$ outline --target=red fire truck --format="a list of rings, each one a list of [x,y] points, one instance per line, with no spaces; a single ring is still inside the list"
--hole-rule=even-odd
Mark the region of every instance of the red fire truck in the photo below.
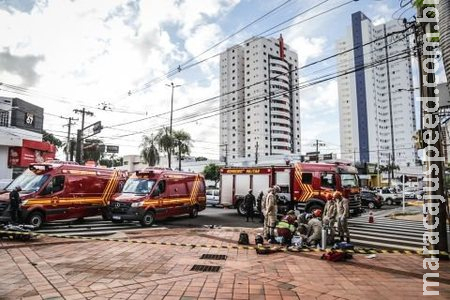
[[[204,210],[206,206],[206,199],[204,178],[199,174],[183,172],[157,168],[147,168],[143,170],[138,171],[127,180],[121,193],[115,195],[111,201],[109,207],[113,222],[119,223],[125,220],[131,220],[140,221],[142,226],[151,226],[155,220],[177,215],[188,214],[192,217],[197,217],[199,211]]]
[[[31,164],[28,169],[13,181],[0,196],[0,212],[1,220],[8,220],[9,193],[17,186],[21,186],[20,196],[22,200],[21,209],[21,219],[26,222],[38,228],[45,222],[57,220],[86,217],[90,216],[101,215],[107,220],[107,209],[108,203],[113,194],[119,191],[126,179],[126,174],[120,171],[101,168],[87,167],[71,163],[57,162],[55,163],[47,163]]]
[[[252,189],[256,198],[262,190],[266,195],[268,189],[274,185],[280,186],[282,192],[278,194],[278,200],[279,212],[282,213],[290,209],[295,209],[310,212],[317,208],[323,209],[324,206],[331,193],[337,190],[342,192],[344,196],[350,200],[350,214],[359,214],[361,211],[361,205],[359,181],[356,168],[347,164],[337,163],[296,163],[289,166],[245,167],[233,167],[221,169],[220,192],[220,201],[223,206],[237,208],[238,213],[242,215],[245,214],[245,209],[243,204],[243,200],[249,189]]]

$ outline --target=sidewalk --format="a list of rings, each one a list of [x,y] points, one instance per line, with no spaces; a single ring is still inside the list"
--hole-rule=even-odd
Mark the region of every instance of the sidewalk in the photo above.
[[[416,255],[380,254],[374,259],[367,259],[365,254],[355,254],[353,260],[335,263],[320,260],[321,253],[280,252],[268,255],[259,255],[253,250],[225,248],[208,248],[200,245],[236,246],[240,230],[230,228],[200,229],[175,229],[140,231],[120,233],[116,241],[102,241],[45,237],[32,242],[0,241],[0,299],[194,299],[394,299],[422,299],[422,276],[425,271],[422,266],[422,257]],[[440,261],[439,274],[439,297],[426,297],[432,299],[450,299],[450,263]],[[194,265],[217,266],[221,269],[217,272],[190,271]],[[199,259],[203,254],[227,255],[226,260]],[[195,244],[199,246],[181,246],[148,244],[142,242],[157,242]],[[247,230],[253,242],[255,230]],[[128,238],[138,242],[121,242]]]

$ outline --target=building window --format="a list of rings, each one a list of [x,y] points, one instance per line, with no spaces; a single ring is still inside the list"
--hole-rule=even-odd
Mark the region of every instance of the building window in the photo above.
[[[0,126],[4,127],[8,127],[9,121],[9,113],[8,111],[0,110]]]

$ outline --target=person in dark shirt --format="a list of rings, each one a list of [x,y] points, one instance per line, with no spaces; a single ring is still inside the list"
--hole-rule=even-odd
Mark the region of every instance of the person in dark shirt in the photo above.
[[[19,193],[21,191],[21,187],[17,185],[14,190],[10,192],[9,196],[10,202],[10,206],[11,220],[13,224],[17,224],[19,220],[19,210],[21,202],[20,196]]]
[[[246,196],[245,195],[244,201],[244,205],[246,212],[246,220],[248,223],[249,219],[250,217],[253,223],[254,211],[254,206],[256,201],[255,197],[252,193],[252,192],[251,188]]]

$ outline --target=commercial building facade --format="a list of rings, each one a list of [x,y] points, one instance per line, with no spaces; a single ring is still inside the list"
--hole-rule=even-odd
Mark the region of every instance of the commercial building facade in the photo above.
[[[24,168],[28,167],[30,163],[41,162],[55,157],[56,147],[46,142],[42,142],[43,128],[43,110],[42,108],[17,98],[0,97],[0,179],[10,179],[16,176],[22,172]]]
[[[338,85],[340,124],[341,158],[356,162],[365,163],[375,163],[383,165],[394,164],[402,167],[415,166],[417,155],[413,140],[416,129],[414,94],[412,74],[410,41],[409,33],[401,21],[395,20],[375,26],[362,12],[357,12],[352,15],[352,24],[345,37],[339,40],[337,44],[337,52],[342,54],[338,55],[338,72],[345,75],[338,77]]]
[[[220,55],[220,106],[221,110],[220,119],[220,155],[222,161],[230,162],[244,158],[250,160],[261,160],[270,156],[300,154],[300,110],[298,84],[298,59],[297,54],[284,44],[281,35],[279,39],[255,37],[248,40],[242,44],[233,46]]]

